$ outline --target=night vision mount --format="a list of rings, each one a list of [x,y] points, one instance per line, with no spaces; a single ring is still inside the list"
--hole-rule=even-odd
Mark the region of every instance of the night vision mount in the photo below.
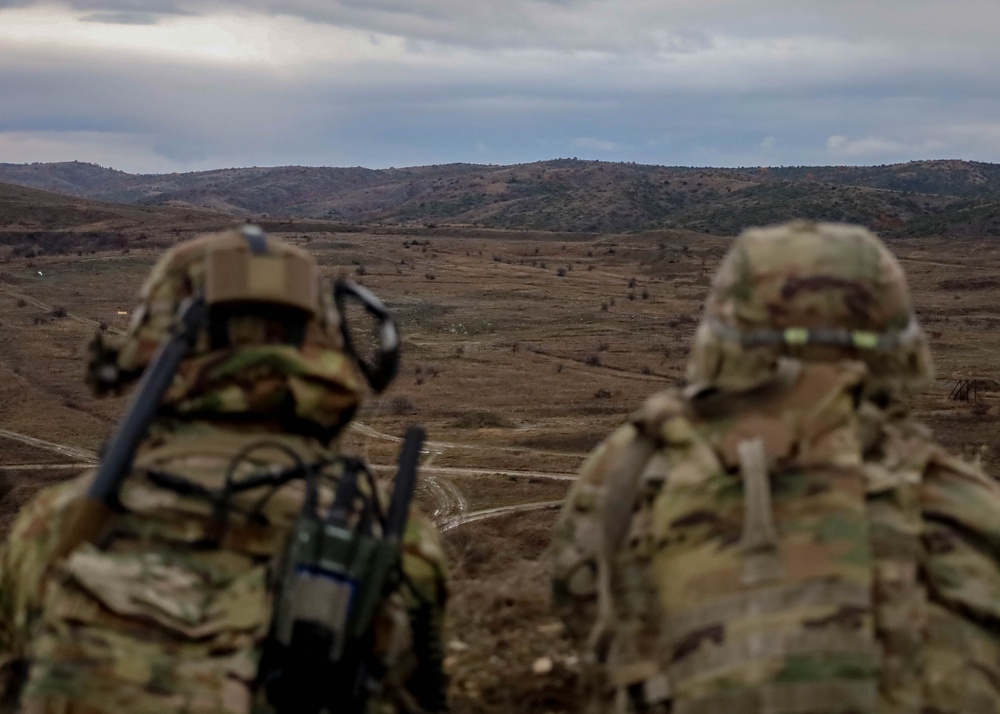
[[[398,373],[400,360],[400,340],[397,326],[385,306],[371,291],[349,280],[339,279],[334,284],[334,301],[340,316],[342,333],[345,347],[354,357],[366,380],[374,391],[381,392],[385,390]],[[376,319],[375,331],[379,346],[377,354],[368,362],[357,351],[356,343],[352,336],[345,309],[347,300],[354,300],[369,314]]]

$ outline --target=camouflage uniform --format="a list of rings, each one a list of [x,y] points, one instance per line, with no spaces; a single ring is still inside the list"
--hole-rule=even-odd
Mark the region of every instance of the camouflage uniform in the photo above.
[[[904,389],[930,376],[929,348],[913,316],[902,270],[876,238],[862,228],[803,222],[747,231],[737,239],[714,280],[689,364],[689,389],[656,394],[589,457],[565,504],[551,546],[555,601],[569,628],[584,645],[593,669],[585,696],[590,711],[779,714],[827,712],[1000,712],[1000,488],[976,468],[946,454],[897,400]]]
[[[312,306],[301,344],[286,344],[268,334],[283,327],[248,313],[229,318],[229,344],[219,347],[205,329],[176,376],[120,490],[121,510],[111,516],[97,542],[80,545],[64,559],[53,557],[76,502],[84,495],[92,473],[39,493],[19,515],[0,558],[0,688],[10,706],[18,695],[22,712],[265,712],[271,710],[255,681],[262,646],[271,622],[274,571],[304,498],[302,481],[244,491],[233,497],[221,528],[212,504],[195,494],[163,488],[154,475],[163,473],[218,490],[232,465],[234,483],[250,473],[330,460],[336,453],[331,441],[357,405],[359,389],[354,366],[343,349],[337,313],[318,278],[313,259],[301,250],[270,240],[266,273],[257,276],[265,290],[300,292],[287,300],[292,305]],[[410,623],[417,617],[432,630],[442,625],[445,567],[439,536],[430,522],[414,510],[405,538],[403,567],[410,586],[388,596],[379,611],[373,647],[385,674],[381,695],[371,703],[370,712],[423,711],[414,699],[411,674],[422,672]],[[172,249],[150,274],[123,345],[109,346],[99,334],[91,363],[91,383],[101,388],[124,383],[139,375],[174,321],[181,300],[206,288],[205,266],[214,256],[238,266],[249,246],[236,231],[199,238]],[[331,466],[321,476],[320,499],[329,503],[338,472]]]

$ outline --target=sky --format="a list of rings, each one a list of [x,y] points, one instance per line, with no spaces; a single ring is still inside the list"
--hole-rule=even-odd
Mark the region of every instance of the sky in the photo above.
[[[165,173],[229,167],[293,165],[391,167],[452,163],[512,164],[564,157],[681,166],[867,165],[940,157],[1000,162],[1000,1],[980,0],[72,0],[60,3],[0,0],[0,162],[86,161],[134,173]]]

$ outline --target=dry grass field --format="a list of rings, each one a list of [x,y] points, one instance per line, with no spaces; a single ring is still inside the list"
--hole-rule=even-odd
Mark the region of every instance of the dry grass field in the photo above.
[[[453,707],[456,712],[572,712],[577,663],[548,607],[547,575],[541,558],[559,502],[585,454],[651,392],[681,383],[688,347],[712,273],[729,240],[676,231],[571,240],[544,234],[476,231],[468,238],[421,229],[418,235],[335,233],[316,225],[287,224],[281,236],[313,251],[328,274],[347,273],[382,296],[396,313],[404,339],[403,368],[397,381],[384,396],[370,398],[346,440],[348,449],[381,466],[394,463],[398,437],[409,423],[422,423],[429,433],[418,499],[444,528],[454,569],[447,649]],[[0,265],[0,458],[14,488],[1,508],[0,529],[5,529],[17,507],[40,485],[74,474],[71,466],[91,459],[123,406],[122,399],[94,400],[83,387],[83,345],[101,322],[110,330],[122,328],[138,286],[160,251],[134,246],[129,250],[70,256],[9,258]],[[983,461],[989,469],[1000,467],[1000,441],[996,432],[1000,333],[1000,249],[994,239],[917,239],[892,244],[908,270],[919,313],[933,340],[939,378],[916,398],[917,409],[947,446]],[[948,399],[957,381],[978,380],[972,402]]]

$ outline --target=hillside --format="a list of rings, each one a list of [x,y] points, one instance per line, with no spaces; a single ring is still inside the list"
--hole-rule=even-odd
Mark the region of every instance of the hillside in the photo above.
[[[956,232],[989,235],[996,230],[993,205],[1000,202],[1000,165],[960,161],[925,161],[874,167],[798,167],[725,169],[670,167],[563,159],[507,166],[462,164],[384,169],[313,167],[259,167],[161,175],[135,175],[78,162],[28,165],[0,164],[0,180],[86,198],[147,206],[193,207],[240,217],[325,220],[356,224],[419,225],[446,224],[505,229],[587,232],[625,232],[661,228],[684,228],[720,235],[732,235],[745,225],[797,218],[853,221],[901,235]]]
[[[233,223],[233,215],[188,206],[139,206],[97,201],[12,184],[0,183],[0,248],[5,256],[33,255],[42,252],[53,254],[127,248],[132,245],[147,241],[153,233],[185,234],[197,231],[211,230]]]

